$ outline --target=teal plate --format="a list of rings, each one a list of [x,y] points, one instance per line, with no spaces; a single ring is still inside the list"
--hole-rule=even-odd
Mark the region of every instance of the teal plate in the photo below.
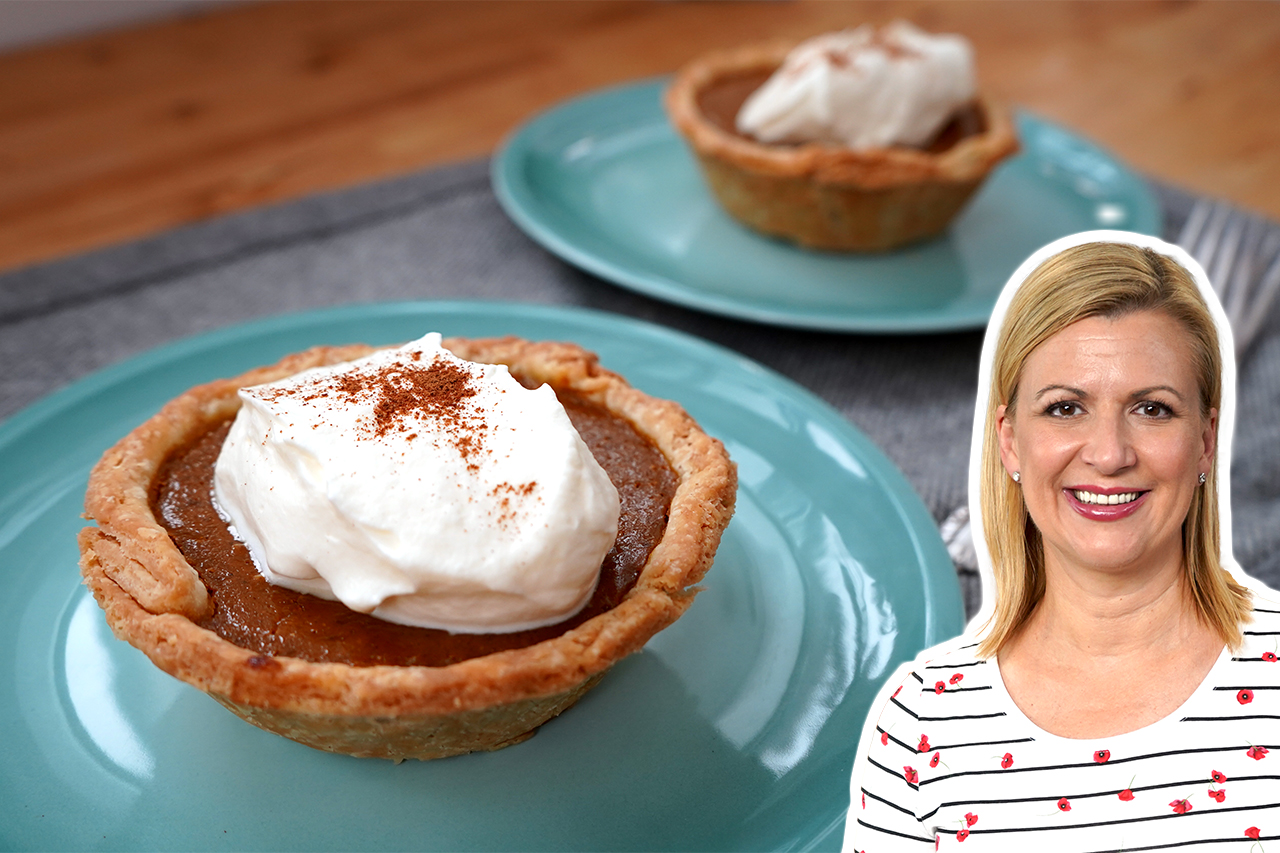
[[[734,353],[656,326],[585,310],[491,303],[420,303],[355,306],[264,320],[175,343],[92,375],[26,409],[0,427],[0,719],[0,849],[652,850],[838,849],[855,743],[873,694],[895,665],[963,629],[958,583],[931,518],[900,473],[867,439],[817,397]],[[322,753],[259,730],[157,669],[140,653],[112,637],[98,608],[78,579],[76,537],[88,471],[106,448],[184,389],[318,343],[401,342],[431,330],[469,336],[509,335],[578,341],[648,393],[677,400],[726,446],[740,468],[739,505],[702,592],[687,615],[613,670],[593,692],[526,742],[504,750],[430,762],[394,763]]]
[[[983,327],[1009,274],[1033,251],[1061,236],[1098,227],[1160,234],[1161,219],[1159,204],[1146,183],[1095,145],[1029,114],[1016,117],[1023,150],[998,168],[952,226],[938,238],[890,253],[863,255],[810,251],[750,232],[723,212],[708,192],[690,152],[667,121],[660,100],[665,81],[657,80],[603,90],[561,104],[523,124],[506,142],[492,162],[492,181],[499,202],[518,226],[554,254],[602,278],[659,299],[718,314],[767,323],[834,331],[889,333],[930,332]]]

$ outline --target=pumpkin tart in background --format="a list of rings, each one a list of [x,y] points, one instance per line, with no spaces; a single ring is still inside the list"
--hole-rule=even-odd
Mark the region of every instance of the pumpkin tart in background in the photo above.
[[[666,93],[665,105],[671,120],[693,150],[709,187],[723,208],[745,226],[810,248],[843,251],[885,251],[935,236],[946,228],[995,167],[1019,148],[1009,111],[977,92],[967,43],[955,36],[930,36],[900,21],[879,31],[868,27],[816,37],[800,44],[770,43],[710,53],[686,64]]]

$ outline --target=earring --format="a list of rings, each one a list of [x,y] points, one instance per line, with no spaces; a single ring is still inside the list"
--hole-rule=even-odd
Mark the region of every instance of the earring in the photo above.
[[[1020,472],[1014,471],[1011,476],[1015,483],[1020,483]]]
[[[1204,485],[1207,480],[1207,474],[1202,472],[1199,476],[1199,481],[1200,485]]]

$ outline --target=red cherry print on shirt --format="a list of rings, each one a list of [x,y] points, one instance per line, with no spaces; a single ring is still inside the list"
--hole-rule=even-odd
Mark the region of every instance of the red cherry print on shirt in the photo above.
[[[1071,804],[1067,798],[1063,797],[1057,801],[1057,808],[1061,811],[1065,812],[1071,810]]]
[[[1276,662],[1278,659],[1277,654],[1273,652],[1264,652],[1261,656],[1261,660],[1269,662]]]
[[[918,781],[918,774],[916,770],[909,766],[904,766],[904,778],[911,784],[916,784]]]
[[[887,731],[882,731],[880,739],[883,746],[888,744],[889,738]]]
[[[917,746],[917,752],[926,752],[931,748],[926,734],[922,734],[919,742]]]
[[[1093,755],[1093,760],[1097,763],[1104,763],[1108,761],[1111,755],[1109,750],[1097,750]]]
[[[1169,802],[1175,814],[1184,814],[1193,809],[1187,798],[1182,798]]]
[[[1258,827],[1252,826],[1244,831],[1245,836],[1255,840],[1259,839],[1260,835],[1260,831]]]
[[[1267,755],[1269,751],[1267,748],[1259,746],[1252,746],[1247,752],[1248,756],[1256,760],[1261,760]]]
[[[1208,789],[1208,795],[1219,803],[1222,803],[1225,799],[1225,789],[1213,790],[1215,789]]]
[[[1119,799],[1123,801],[1131,801],[1134,799],[1134,795],[1131,789],[1127,788],[1118,794]]]
[[[1251,703],[1253,699],[1253,692],[1248,689],[1241,689],[1236,696],[1237,702],[1243,705]]]
[[[946,688],[946,683],[942,681],[937,681],[934,687],[936,694],[940,694],[944,692]]]
[[[898,696],[902,689],[902,685],[899,685],[897,689],[894,692],[892,698],[896,698]]]
[[[1000,762],[1002,769],[1007,769],[1013,765],[1013,756],[1008,752],[1004,754],[1004,755]]]
[[[951,676],[949,680],[950,684],[954,685],[958,683],[963,680],[964,675],[961,673],[956,673]]]
[[[1228,781],[1228,777],[1224,774],[1217,770],[1213,770],[1211,773],[1211,780],[1215,783],[1222,784]]]
[[[956,839],[958,842],[962,842],[966,840],[970,833],[968,829],[959,829],[956,834]]]
[[[863,809],[867,808],[866,807],[866,796],[865,792],[862,792],[861,799],[861,804]]]
[[[940,844],[940,835],[935,835],[935,850],[936,852],[939,848]]]
[[[930,768],[936,768],[940,761],[940,752],[935,752],[931,758],[929,764]]]
[[[972,826],[976,824],[978,820],[978,816],[971,812],[965,813],[965,819],[967,826]]]

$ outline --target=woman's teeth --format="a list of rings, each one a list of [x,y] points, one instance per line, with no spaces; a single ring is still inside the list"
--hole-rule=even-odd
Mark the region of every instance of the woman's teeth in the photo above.
[[[1141,492],[1133,492],[1104,495],[1081,490],[1073,490],[1074,497],[1082,503],[1100,505],[1117,505],[1132,502],[1140,496]]]

